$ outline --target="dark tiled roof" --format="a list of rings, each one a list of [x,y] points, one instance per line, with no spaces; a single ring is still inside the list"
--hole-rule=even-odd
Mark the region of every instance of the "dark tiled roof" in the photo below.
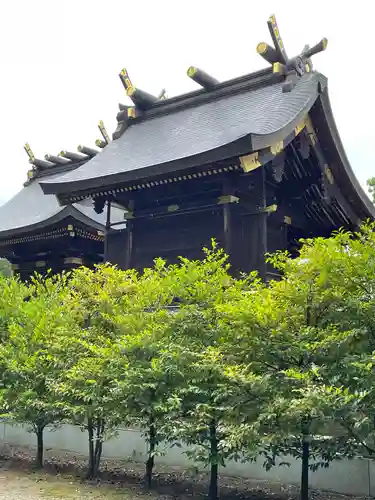
[[[43,190],[47,192],[64,192],[85,189],[85,183],[92,187],[106,186],[112,182],[132,180],[150,175],[150,167],[155,174],[158,166],[168,165],[164,171],[175,171],[177,163],[188,158],[197,160],[200,155],[207,153],[248,138],[245,145],[247,152],[267,146],[275,141],[275,134],[288,134],[288,127],[293,129],[297,122],[310,109],[317,97],[320,84],[324,86],[326,82],[325,78],[318,73],[309,73],[300,78],[292,92],[282,93],[281,82],[270,74],[267,80],[254,78],[254,74],[219,85],[216,91],[195,93],[160,103],[142,118],[134,122],[119,139],[113,141],[98,155],[75,170],[55,179],[42,182]]]
[[[91,206],[78,203],[68,207],[60,206],[55,195],[44,195],[40,185],[41,179],[45,179],[54,180],[62,174],[56,174],[36,179],[33,181],[2,206],[0,208],[0,238],[5,238],[17,234],[21,234],[44,227],[51,226],[58,221],[62,220],[70,215],[84,223],[89,227],[99,230],[103,230],[105,225],[105,212],[97,215]],[[112,214],[113,219],[119,220],[123,220],[123,212],[119,210],[113,209]]]

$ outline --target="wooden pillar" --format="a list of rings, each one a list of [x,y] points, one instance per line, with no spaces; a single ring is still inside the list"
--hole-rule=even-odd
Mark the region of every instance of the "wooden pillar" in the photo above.
[[[264,167],[260,167],[241,180],[246,185],[250,187],[245,189],[243,199],[239,193],[241,214],[240,217],[240,229],[236,235],[236,248],[238,248],[238,267],[245,272],[250,272],[256,270],[263,279],[266,279],[266,272],[265,255],[267,251],[267,214],[266,210],[267,204],[265,177]],[[238,188],[241,189],[240,183]]]
[[[229,199],[226,202],[224,199],[223,208],[223,230],[224,234],[223,243],[225,252],[230,256],[232,251],[232,216],[233,218],[232,204]],[[232,193],[232,185],[228,179],[224,179],[223,184],[223,197],[229,197]]]
[[[130,269],[132,265],[133,242],[133,221],[127,219],[126,238],[125,259],[125,269]]]
[[[107,262],[117,266],[121,269],[126,269],[126,251],[124,251],[124,247],[126,248],[128,238],[127,237],[127,229],[114,229],[114,226],[119,225],[116,222],[111,228],[111,202],[107,201],[107,215],[105,229],[104,254],[104,262]]]
[[[111,229],[111,201],[109,200],[107,201],[106,220],[105,230],[104,251],[104,263],[108,262],[109,258],[109,251],[108,253],[109,245],[109,233]]]
[[[232,231],[231,222],[232,214],[231,207],[229,203],[225,203],[223,206],[223,212],[224,234],[224,246],[225,252],[229,255],[231,254],[232,244]]]
[[[260,196],[258,208],[259,210],[259,214],[258,216],[260,220],[258,225],[259,229],[259,273],[262,278],[266,280],[266,268],[267,268],[265,260],[268,249],[267,240],[267,220],[268,214],[266,211],[267,203],[266,188],[266,184],[265,180],[266,174],[265,167],[263,166],[259,168],[260,180]]]
[[[134,220],[131,218],[127,219],[126,236],[125,262],[125,269],[130,269],[134,264],[132,257],[133,257],[133,234]],[[128,205],[129,211],[134,212],[134,200],[131,200]]]
[[[267,252],[273,253],[280,250],[283,251],[287,250],[288,246],[287,231],[288,226],[286,222],[280,220],[280,215],[277,213],[269,216],[267,226]],[[280,271],[274,268],[271,264],[267,264],[267,280],[275,279],[279,279],[281,275]]]

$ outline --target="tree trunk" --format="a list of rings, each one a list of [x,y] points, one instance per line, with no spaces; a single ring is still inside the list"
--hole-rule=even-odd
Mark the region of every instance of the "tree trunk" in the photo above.
[[[309,496],[309,462],[310,450],[309,435],[306,433],[304,433],[302,439],[302,459],[301,482],[301,495],[300,493],[301,500],[308,500]]]
[[[216,428],[216,421],[212,419],[210,426],[210,461],[211,465],[210,476],[209,492],[208,497],[209,500],[218,500],[218,442]]]
[[[94,455],[94,459],[93,478],[95,478],[98,476],[103,446],[103,436],[104,432],[105,424],[103,419],[98,418],[97,420],[96,433],[96,439]]]
[[[94,477],[97,478],[99,474],[99,470],[100,466],[102,451],[103,447],[103,443],[102,441],[98,441],[96,444],[95,455],[95,462]]]
[[[95,466],[94,441],[94,430],[93,421],[91,417],[88,418],[87,426],[89,441],[89,460],[88,475],[87,473],[88,478],[94,478]]]
[[[46,425],[38,424],[36,429],[37,443],[37,445],[36,466],[39,468],[43,468],[43,454],[44,450],[43,437],[43,433],[45,426]]]
[[[156,432],[154,418],[151,414],[149,422],[149,443],[148,458],[146,464],[146,481],[149,488],[151,488],[152,484],[152,477],[155,461],[154,457],[156,448]]]
[[[218,498],[218,464],[211,463],[211,467],[210,476],[209,494],[208,496],[209,500],[217,500]]]

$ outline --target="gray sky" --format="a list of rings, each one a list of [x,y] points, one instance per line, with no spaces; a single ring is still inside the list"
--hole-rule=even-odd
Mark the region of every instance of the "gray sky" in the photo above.
[[[1,113],[0,134],[2,143],[0,200],[5,201],[21,189],[29,167],[23,144],[28,141],[36,156],[42,158],[45,153],[56,154],[63,149],[75,151],[79,143],[91,147],[99,136],[97,125],[102,118],[110,134],[115,128],[118,101],[126,104],[127,98],[118,76],[120,69],[126,67],[134,84],[155,95],[165,86],[170,97],[196,88],[185,73],[190,64],[200,67],[219,79],[224,80],[257,70],[267,65],[255,51],[258,41],[270,41],[266,20],[274,12],[289,56],[299,53],[306,43],[315,44],[325,35],[329,41],[327,51],[313,58],[314,66],[328,77],[331,102],[341,137],[355,173],[363,185],[368,177],[375,175],[372,151],[375,144],[375,100],[373,96],[373,51],[375,46],[372,35],[375,3],[362,0],[348,3],[324,0],[311,2],[271,0],[260,2],[252,0],[157,0],[130,1],[65,0],[61,2],[49,0],[15,0],[4,3],[0,20],[1,63],[0,109]]]

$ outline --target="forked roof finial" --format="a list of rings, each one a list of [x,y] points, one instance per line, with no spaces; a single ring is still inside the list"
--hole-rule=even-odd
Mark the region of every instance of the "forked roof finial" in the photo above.
[[[328,42],[327,38],[323,38],[319,43],[310,48],[307,44],[300,54],[292,58],[287,57],[286,50],[278,28],[275,15],[272,15],[268,21],[268,26],[274,46],[273,47],[264,42],[259,43],[257,47],[257,52],[268,62],[273,65],[273,72],[286,75],[286,80],[283,86],[283,91],[288,92],[292,90],[296,84],[297,78],[313,70],[311,58],[314,55],[325,50]]]

